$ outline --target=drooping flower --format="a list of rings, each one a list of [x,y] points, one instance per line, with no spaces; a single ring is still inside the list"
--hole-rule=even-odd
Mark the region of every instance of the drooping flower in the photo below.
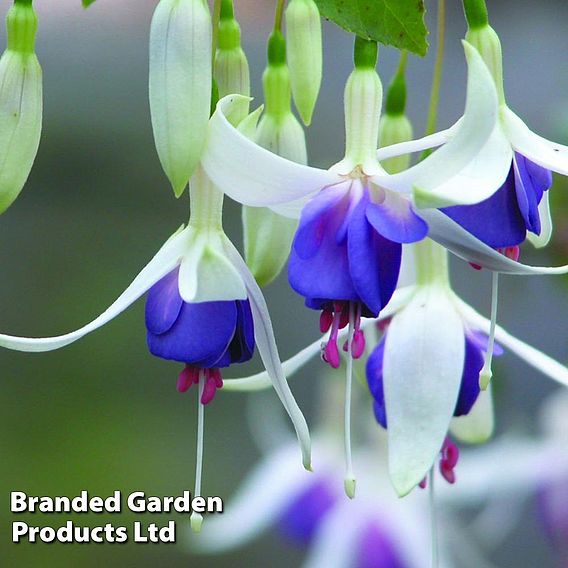
[[[171,237],[114,303],[90,323],[70,333],[50,338],[29,338],[0,334],[0,346],[19,351],[38,352],[49,351],[69,345],[113,319],[149,290],[146,307],[146,321],[149,349],[154,355],[186,363],[178,379],[178,390],[185,391],[193,384],[199,385],[198,424],[198,453],[195,496],[201,494],[201,470],[203,450],[203,407],[212,400],[217,389],[223,386],[220,368],[250,359],[256,346],[277,393],[294,424],[301,446],[304,466],[310,470],[310,440],[306,422],[288,386],[280,360],[268,311],[263,295],[243,260],[222,229],[222,196],[199,167],[191,181],[191,215],[189,224]],[[191,522],[196,529],[200,528],[201,516],[194,512]]]
[[[389,303],[379,316],[378,321],[388,323],[385,341],[372,356],[370,381],[375,399],[379,398],[380,411],[386,415],[388,423],[389,468],[393,485],[400,495],[406,494],[422,481],[440,453],[449,431],[459,440],[471,443],[485,442],[493,433],[493,410],[490,391],[479,392],[479,371],[481,348],[485,361],[494,348],[478,338],[490,336],[492,324],[455,295],[448,284],[445,251],[426,241],[415,246],[424,249],[416,257],[420,264],[417,284],[398,289]],[[515,353],[530,365],[559,383],[568,386],[568,369],[536,349],[513,337],[500,327],[494,326],[494,339],[509,352]],[[321,340],[318,340],[282,364],[288,376],[296,373],[311,358],[319,353]],[[261,373],[250,377],[226,381],[227,390],[256,390],[268,387],[267,375]],[[365,330],[375,325],[375,320],[367,320],[361,325]],[[384,401],[380,400],[378,385],[382,381]],[[345,329],[337,335],[342,340],[348,335]],[[468,413],[455,418],[456,411]],[[382,362],[382,369],[378,364],[379,358]]]
[[[7,47],[0,60],[0,154],[1,158],[0,175],[0,213],[4,212],[18,196],[27,179],[36,156],[41,136],[42,120],[42,71],[35,52],[35,40],[37,28],[37,17],[31,2],[16,1],[9,11],[6,19],[7,37]]]

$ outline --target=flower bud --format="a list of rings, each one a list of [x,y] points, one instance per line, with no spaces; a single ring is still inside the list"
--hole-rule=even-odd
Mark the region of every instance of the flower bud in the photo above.
[[[489,25],[473,28],[468,29],[465,40],[477,49],[491,73],[493,77],[497,91],[500,103],[504,105],[505,99],[503,81],[502,53],[501,44],[498,36],[494,29]]]
[[[379,142],[382,147],[412,140],[413,136],[413,131],[411,123],[405,114],[406,98],[406,84],[404,74],[404,66],[402,66],[395,76],[388,89],[385,114],[381,118],[379,125]],[[392,174],[401,172],[408,168],[410,164],[410,153],[384,160],[381,164],[387,172]]]
[[[243,217],[245,256],[247,264],[260,286],[265,286],[274,280],[282,270],[289,256],[291,245],[298,223],[298,219],[286,217],[266,208],[243,207]],[[307,164],[307,154],[305,136],[302,126],[291,112],[281,118],[276,118],[267,112],[262,118],[259,124],[256,136],[256,142],[265,148],[283,157],[303,164]]]
[[[218,44],[215,60],[214,75],[219,91],[220,98],[230,94],[239,94],[247,96],[250,94],[250,77],[248,61],[244,52],[241,47],[241,33],[239,24],[234,17],[232,0],[222,0],[219,25]]]
[[[261,146],[285,158],[303,164],[307,164],[307,155],[305,135],[302,127],[291,111],[291,93],[289,73],[285,61],[285,42],[280,32],[274,32],[269,41],[269,64],[263,75],[263,83],[265,98],[265,112],[261,119],[255,134],[255,141]],[[245,254],[246,262],[259,285],[264,286],[276,278],[284,266],[289,255],[291,245],[298,223],[297,219],[286,217],[266,208],[243,207],[243,219]]]
[[[16,198],[24,186],[32,167],[38,148],[41,134],[42,118],[42,71],[34,51],[37,26],[37,17],[31,4],[18,2],[9,10],[7,18],[7,48],[0,59],[0,213],[4,212]]]
[[[290,0],[286,12],[286,30],[288,49],[288,62],[293,96],[296,107],[306,126],[310,124],[320,89],[322,77],[322,34],[320,13],[314,0]]]
[[[182,194],[200,159],[206,136],[210,110],[212,78],[211,31],[211,20],[206,0],[161,0],[155,10],[151,25],[150,42],[150,65],[149,88],[151,116],[156,147],[163,168],[171,183],[177,198]]]

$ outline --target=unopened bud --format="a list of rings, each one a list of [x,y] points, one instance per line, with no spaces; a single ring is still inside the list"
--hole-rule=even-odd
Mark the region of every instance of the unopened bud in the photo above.
[[[286,12],[286,32],[288,48],[288,58],[293,96],[296,107],[306,126],[310,124],[320,89],[322,77],[322,34],[320,13],[314,0],[290,0]]]
[[[411,124],[405,113],[406,101],[406,86],[404,74],[404,66],[402,66],[395,76],[389,87],[386,99],[386,109],[385,113],[381,118],[379,126],[379,141],[381,146],[384,147],[399,143],[410,141],[413,137],[413,129]],[[401,172],[408,168],[410,164],[410,154],[406,154],[399,156],[384,160],[381,164],[387,172],[393,174]]]
[[[212,77],[211,32],[211,20],[206,0],[161,0],[155,10],[151,25],[150,42],[150,69],[149,86],[151,117],[157,151],[163,168],[171,183],[176,196],[181,196],[200,159],[205,142],[210,110]]]
[[[39,146],[42,122],[42,71],[35,53],[35,39],[37,28],[37,17],[30,2],[26,3],[18,2],[9,10],[7,18],[7,48],[0,60],[0,213],[4,212],[18,196],[24,185],[30,172]]]
[[[259,285],[264,286],[273,281],[282,270],[289,256],[291,245],[298,223],[297,219],[284,216],[269,209],[265,208],[243,207],[243,216],[245,256],[248,265]],[[305,136],[302,126],[291,112],[282,117],[274,116],[266,111],[260,122],[256,136],[256,142],[265,148],[285,158],[303,164],[307,164],[307,154]]]
[[[220,98],[230,94],[239,94],[247,96],[250,94],[250,77],[248,61],[241,45],[241,34],[240,27],[234,16],[232,0],[222,0],[219,25],[218,44],[215,60],[214,75],[219,91]]]

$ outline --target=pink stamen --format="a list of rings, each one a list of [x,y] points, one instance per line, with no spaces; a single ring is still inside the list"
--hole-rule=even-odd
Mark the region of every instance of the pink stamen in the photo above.
[[[335,341],[330,338],[330,339],[323,349],[322,356],[323,360],[335,369],[339,368],[340,364],[340,358],[339,351],[337,346],[336,339]]]
[[[381,333],[385,333],[385,332],[388,328],[391,322],[392,318],[386,318],[380,320],[376,322],[376,325],[378,329]]]
[[[497,249],[499,253],[516,262],[519,260],[520,256],[520,247],[517,245],[513,246],[507,247]]]
[[[470,262],[469,265],[476,270],[482,270],[482,266],[478,264]]]
[[[329,331],[333,322],[334,316],[333,311],[328,308],[324,308],[320,316],[320,329],[321,333],[325,333]]]
[[[223,380],[219,368],[206,369],[202,369],[187,364],[179,375],[177,383],[177,389],[179,393],[186,392],[193,384],[198,385],[201,371],[204,373],[205,382],[203,392],[200,401],[203,405],[209,404],[214,398],[217,390],[223,387]]]
[[[419,487],[422,489],[426,489],[427,485],[427,477],[423,477],[425,478],[419,483]]]
[[[182,393],[187,391],[193,384],[198,384],[199,380],[199,369],[190,365],[186,365],[182,372],[178,375],[177,387],[178,392]]]
[[[364,332],[360,329],[355,332],[353,338],[351,351],[354,359],[359,359],[364,353],[366,344]]]
[[[439,466],[441,474],[447,482],[451,484],[455,483],[456,479],[455,471],[454,471],[459,459],[459,450],[449,437],[446,437],[441,452],[441,457]]]

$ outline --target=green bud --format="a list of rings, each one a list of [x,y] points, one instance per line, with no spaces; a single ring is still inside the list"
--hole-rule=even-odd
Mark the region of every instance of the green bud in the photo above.
[[[361,69],[369,68],[373,69],[376,67],[378,54],[378,46],[376,42],[371,40],[367,40],[357,36],[355,37],[354,52],[354,64],[356,68]]]
[[[482,27],[470,28],[468,31],[465,38],[470,44],[478,50],[489,69],[495,82],[499,98],[501,104],[505,104],[505,99],[503,83],[503,77],[502,54],[501,44],[498,36],[494,29],[488,25]]]
[[[265,105],[266,113],[269,114],[274,118],[281,117],[287,117],[291,112],[291,92],[289,71],[287,65],[273,65],[269,64],[263,74],[263,86],[265,98]]]
[[[248,62],[245,54],[241,47],[241,33],[239,24],[234,17],[232,0],[223,0],[221,7],[221,15],[219,24],[218,47],[215,59],[214,76],[218,86],[220,98],[230,94],[250,95],[250,75]]]
[[[381,146],[389,146],[395,144],[412,140],[413,136],[413,130],[410,122],[405,114],[406,100],[405,59],[404,54],[399,69],[395,75],[388,89],[386,100],[386,110],[379,123],[379,141]],[[406,154],[385,160],[381,164],[387,172],[392,174],[401,172],[409,167],[410,163],[410,155]]]
[[[32,167],[39,146],[42,122],[42,71],[34,50],[37,27],[37,17],[30,3],[17,3],[8,11],[7,22],[7,48],[0,59],[0,156],[2,157],[0,169],[0,213],[4,212],[16,198],[24,186]]]
[[[212,77],[211,52],[212,35],[209,9],[206,0],[160,0],[152,20],[150,36],[150,65],[149,88],[151,117],[156,147],[162,166],[172,185],[175,194],[178,198],[184,191],[199,162],[206,138],[210,110]]]
[[[409,141],[413,139],[413,129],[409,120],[405,114],[391,114],[387,113],[380,119],[379,132],[379,137],[380,145],[384,147],[390,145]],[[410,155],[406,154],[382,161],[381,164],[388,173],[393,174],[406,170],[410,164]]]
[[[266,208],[243,207],[243,219],[245,254],[246,262],[259,285],[264,286],[273,281],[282,270],[289,256],[291,245],[298,223],[297,219],[286,217]],[[303,128],[291,112],[283,116],[274,116],[267,111],[261,119],[256,135],[256,142],[265,148],[283,157],[303,164],[307,164],[307,154],[305,137]]]
[[[293,97],[297,109],[303,121],[306,125],[310,124],[320,89],[322,77],[322,61],[323,57],[321,19],[318,8],[314,0],[290,0],[285,14],[286,22],[286,32],[288,48],[288,59]]]

